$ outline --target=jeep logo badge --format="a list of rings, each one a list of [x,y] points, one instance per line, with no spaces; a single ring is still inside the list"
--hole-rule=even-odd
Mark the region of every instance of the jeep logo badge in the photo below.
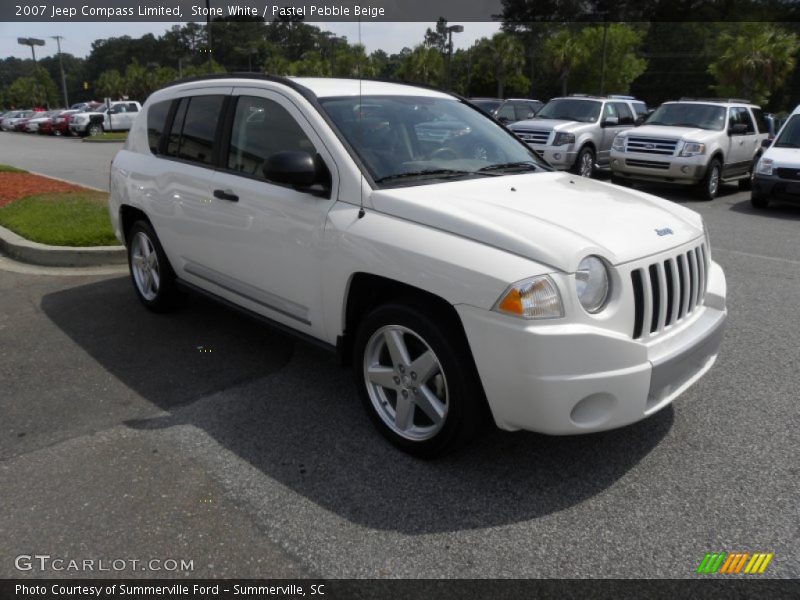
[[[672,229],[668,227],[664,227],[666,228],[660,228],[655,229],[655,231],[659,237],[660,236],[673,235],[674,233]]]

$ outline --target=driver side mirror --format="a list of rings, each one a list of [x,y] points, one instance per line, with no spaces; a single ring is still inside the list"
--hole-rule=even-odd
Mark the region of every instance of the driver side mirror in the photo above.
[[[729,127],[728,131],[729,135],[741,135],[747,132],[747,125],[740,123],[738,124],[734,124]]]
[[[772,144],[774,140],[774,138],[766,138],[761,141],[761,147],[766,149],[767,148],[771,147]]]
[[[608,116],[603,119],[602,124],[603,127],[611,127],[618,126],[619,124],[619,118],[614,116]]]
[[[324,167],[320,168],[312,155],[304,151],[283,151],[268,156],[262,168],[262,172],[268,180],[276,183],[290,185],[297,188],[307,188],[319,183],[325,187]]]

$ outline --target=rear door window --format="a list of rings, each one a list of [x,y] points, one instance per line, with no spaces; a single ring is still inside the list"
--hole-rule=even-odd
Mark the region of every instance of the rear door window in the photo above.
[[[163,135],[167,117],[171,104],[171,100],[154,104],[148,108],[147,117],[148,143],[152,154],[158,154],[160,146],[160,142]]]
[[[630,108],[626,103],[622,102],[617,102],[613,103],[609,103],[613,105],[619,119],[619,125],[633,125],[635,121],[634,115]]]
[[[753,108],[752,111],[758,131],[758,133],[771,133],[770,127],[765,117],[763,110],[759,108]]]
[[[208,95],[182,99],[175,117],[170,135],[167,154],[182,159],[208,165],[213,164],[213,155],[214,141],[225,97],[221,95]]]

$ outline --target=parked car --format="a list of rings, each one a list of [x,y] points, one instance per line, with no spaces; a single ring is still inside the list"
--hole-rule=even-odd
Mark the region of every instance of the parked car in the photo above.
[[[784,123],[774,140],[769,146],[765,142],[766,150],[758,161],[752,178],[751,203],[755,208],[764,209],[768,207],[770,202],[777,201],[800,204],[800,106],[798,106]]]
[[[761,109],[745,100],[729,99],[684,99],[677,101],[664,103],[648,118],[645,124],[630,132],[622,133],[614,140],[611,165],[613,175],[617,180],[628,181],[634,180],[662,182],[696,186],[699,195],[705,199],[714,199],[722,183],[738,181],[743,190],[749,188],[754,164],[763,151],[761,144],[769,135]]]
[[[126,245],[133,288],[142,304],[153,311],[168,311],[180,301],[179,290],[195,290],[338,353],[354,366],[358,392],[376,428],[393,443],[410,452],[430,456],[467,442],[490,414],[499,428],[559,434],[587,433],[623,426],[661,411],[707,371],[716,359],[726,318],[725,275],[712,259],[702,216],[684,207],[637,191],[553,171],[536,153],[494,120],[449,93],[393,83],[331,79],[225,75],[171,85],[152,94],[111,166],[109,211],[115,235]],[[419,139],[417,124],[459,120],[463,136]],[[365,102],[371,107],[367,118],[357,108]]]
[[[42,124],[61,112],[61,108],[56,110],[46,111],[37,113],[29,119],[24,122],[23,130],[28,133],[37,133]]]
[[[73,114],[69,122],[69,128],[71,133],[82,136],[91,135],[97,135],[105,131],[126,131],[130,129],[135,118],[141,109],[141,103],[133,101],[117,101],[111,103],[110,108],[102,105],[93,111],[80,112]]]
[[[491,114],[501,123],[508,124],[519,121],[534,118],[544,105],[543,101],[530,99],[507,99],[500,104]]]
[[[636,105],[641,102],[627,99],[590,96],[582,94],[575,94],[571,96],[551,99],[533,119],[521,121],[508,126],[513,132],[534,149],[536,153],[556,169],[569,170],[581,176],[592,177],[597,169],[608,170],[610,161],[610,150],[614,137],[619,133],[633,127],[636,123]]]
[[[71,114],[75,114],[77,110],[71,109],[59,111],[52,117],[42,122],[39,126],[39,133],[43,134],[61,136],[69,133],[68,124],[68,119]]]
[[[19,110],[17,111],[12,111],[5,116],[0,124],[0,128],[4,131],[13,131],[16,124],[21,120],[29,118],[35,113],[31,110]]]
[[[491,98],[470,98],[469,101],[474,105],[487,114],[493,116],[494,111],[503,103],[503,99]]]

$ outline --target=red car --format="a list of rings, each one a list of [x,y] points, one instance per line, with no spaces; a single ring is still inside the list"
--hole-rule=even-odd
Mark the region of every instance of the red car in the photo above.
[[[74,109],[60,111],[57,115],[56,115],[45,121],[40,124],[38,132],[42,134],[55,135],[57,136],[69,134],[69,116],[78,111]]]

